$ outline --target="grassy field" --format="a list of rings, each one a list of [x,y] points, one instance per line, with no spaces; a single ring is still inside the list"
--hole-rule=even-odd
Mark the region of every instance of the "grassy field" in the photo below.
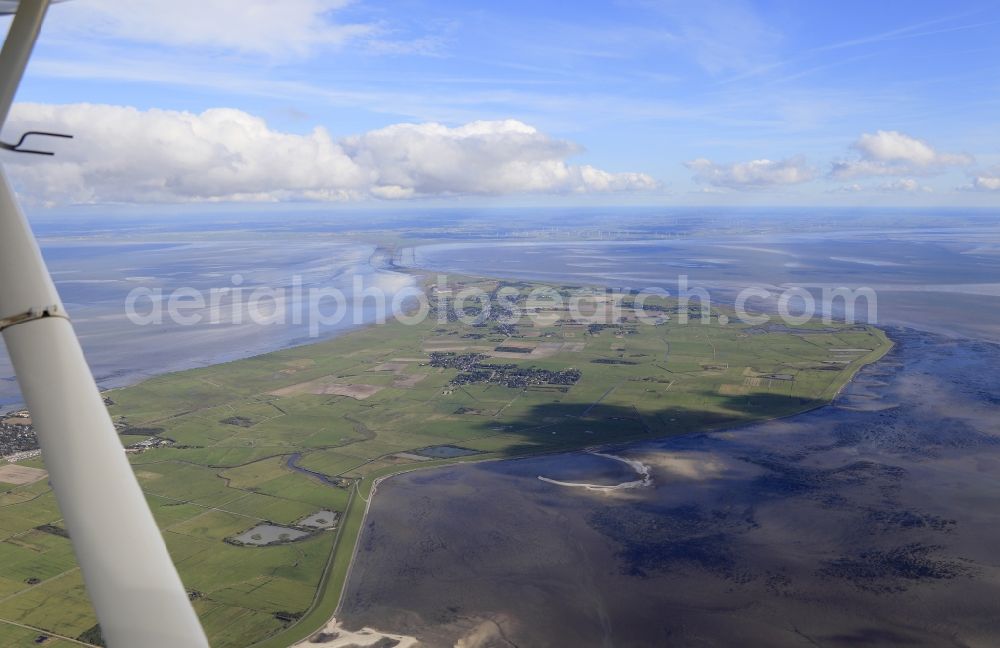
[[[154,436],[166,440],[164,445],[129,455],[136,473],[213,646],[277,648],[306,637],[325,623],[336,610],[375,481],[398,472],[460,461],[492,459],[725,427],[803,411],[828,402],[860,367],[879,358],[891,345],[883,333],[872,327],[812,324],[791,329],[722,324],[706,313],[682,326],[671,303],[650,301],[665,315],[658,325],[636,323],[633,310],[602,328],[571,322],[564,311],[538,307],[552,322],[540,327],[525,321],[501,334],[493,321],[480,326],[430,319],[412,327],[395,322],[359,330],[336,339],[225,364],[158,377],[108,394],[125,446]],[[97,636],[94,617],[51,491],[44,479],[29,484],[0,486],[0,646],[35,646],[37,636],[52,635],[43,645],[89,645]],[[481,354],[484,363],[580,373],[573,385],[542,384],[514,387],[479,381],[455,384],[459,369],[432,366],[430,353]],[[339,525],[293,543],[243,547],[227,540],[263,522],[290,525],[321,509],[341,513]],[[418,453],[434,446],[458,446],[479,453],[457,459],[431,459]],[[488,292],[499,287],[496,281],[469,280]],[[523,295],[535,285],[513,284]],[[36,458],[20,465],[44,467]]]

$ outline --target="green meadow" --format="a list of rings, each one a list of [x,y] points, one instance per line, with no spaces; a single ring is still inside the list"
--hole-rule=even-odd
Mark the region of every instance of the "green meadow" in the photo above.
[[[812,409],[828,402],[860,367],[881,357],[892,346],[882,331],[872,327],[816,323],[792,328],[719,323],[720,312],[687,311],[694,319],[683,325],[674,302],[650,300],[663,316],[658,324],[639,323],[627,297],[622,317],[601,328],[580,324],[555,306],[535,305],[535,313],[547,315],[546,325],[534,325],[526,318],[501,334],[494,320],[475,325],[433,317],[413,326],[395,322],[364,328],[327,341],[210,367],[161,376],[111,393],[110,413],[123,432],[123,446],[157,436],[164,445],[128,455],[213,647],[284,647],[317,631],[336,611],[375,480],[404,471],[463,461],[495,459],[723,428]],[[0,646],[35,646],[38,635],[52,636],[45,646],[92,645],[100,634],[47,480],[32,483],[0,486]],[[573,385],[534,384],[515,388],[487,381],[453,382],[461,370],[431,366],[431,353],[481,354],[487,363],[556,371],[579,370],[579,380]],[[320,510],[339,512],[339,525],[297,541],[260,546],[239,545],[229,539],[262,523],[291,525]],[[431,458],[435,446],[454,446],[477,453],[453,459]],[[468,279],[464,282],[492,292],[497,281]],[[523,296],[537,284],[513,283]],[[38,458],[21,464],[44,467]]]

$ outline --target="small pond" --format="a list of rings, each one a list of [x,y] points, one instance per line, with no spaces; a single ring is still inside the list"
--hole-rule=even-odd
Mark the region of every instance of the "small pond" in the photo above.
[[[340,516],[339,512],[327,510],[320,510],[304,518],[296,523],[297,526],[315,529],[331,529],[336,527]]]
[[[261,546],[276,543],[290,542],[310,535],[308,532],[274,524],[264,523],[256,526],[238,535],[233,537],[233,540],[241,544]]]

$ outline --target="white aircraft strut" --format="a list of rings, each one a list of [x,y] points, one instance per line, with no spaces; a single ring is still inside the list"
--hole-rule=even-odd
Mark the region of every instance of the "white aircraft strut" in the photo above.
[[[0,164],[0,327],[40,444],[44,461],[107,646],[114,648],[196,648],[209,646],[155,521],[132,470],[24,214]],[[0,127],[6,120],[50,0],[21,0],[0,55]]]

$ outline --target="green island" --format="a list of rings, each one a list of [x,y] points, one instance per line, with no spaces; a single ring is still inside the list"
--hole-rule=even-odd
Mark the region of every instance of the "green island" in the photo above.
[[[576,321],[554,303],[519,304],[536,317],[505,324],[483,314],[472,322],[438,316],[444,291],[426,284],[431,316],[413,325],[395,321],[363,328],[326,341],[214,366],[160,376],[107,394],[109,407],[138,478],[213,647],[286,647],[319,631],[337,611],[368,506],[379,480],[401,472],[467,461],[492,460],[724,428],[802,412],[828,403],[861,367],[880,358],[892,345],[883,332],[871,326],[813,323],[798,326],[721,323],[725,308],[680,307],[673,301],[654,297],[641,307],[655,322],[639,323],[633,297],[620,294],[621,313],[613,320],[595,324]],[[0,485],[0,646],[34,646],[42,635],[46,646],[100,645],[100,633],[39,457],[17,462],[19,482]],[[519,300],[543,284],[453,276],[448,292],[473,286],[493,294],[501,287],[517,290]]]

